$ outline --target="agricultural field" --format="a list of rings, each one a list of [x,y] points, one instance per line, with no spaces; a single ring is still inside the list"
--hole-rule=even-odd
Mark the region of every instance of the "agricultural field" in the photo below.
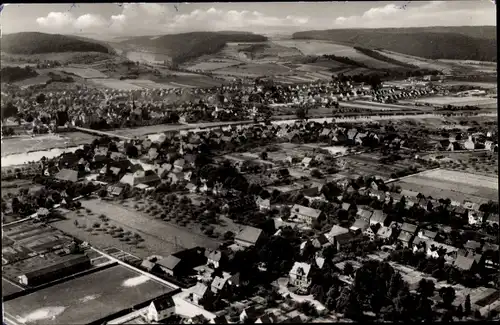
[[[58,148],[71,147],[86,144],[92,142],[95,138],[95,136],[80,132],[65,132],[67,133],[39,135],[34,137],[28,136],[19,136],[2,139],[1,158],[2,156],[2,166],[6,166],[4,164],[3,157],[16,154],[25,154],[31,152],[43,150],[48,150],[54,148]],[[34,158],[33,160],[38,160]]]
[[[404,54],[393,52],[386,50],[375,50],[380,54],[388,57],[405,63],[417,66],[423,69],[429,69],[442,71],[444,73],[449,73],[452,71],[452,67],[448,64],[441,62],[437,62],[439,61],[425,59]]]
[[[285,74],[289,74],[292,70],[284,66],[272,63],[262,64],[249,63],[242,65],[229,67],[221,69],[213,70],[212,73],[216,74],[220,74],[238,76],[249,76],[247,77],[255,76],[270,75]]]
[[[384,180],[392,179],[391,174],[398,172],[413,166],[421,169],[420,165],[408,160],[403,160],[391,163],[392,164],[383,164],[378,160],[382,157],[372,153],[361,153],[361,154],[342,157],[346,164],[345,172],[355,173],[364,176],[372,176],[379,177]]]
[[[442,97],[431,97],[413,100],[413,102],[422,103],[428,103],[432,105],[443,105],[464,106],[468,105],[471,106],[489,106],[497,104],[497,98],[472,97],[474,96],[468,97],[454,97],[444,96]]]
[[[497,63],[495,62],[478,61],[470,60],[455,60],[439,59],[441,60],[437,60],[437,61],[456,66],[465,68],[472,69],[476,72],[489,73],[493,74],[497,72]]]
[[[109,77],[97,70],[92,68],[86,68],[66,67],[58,67],[60,68],[56,68],[56,70],[73,74],[85,79],[104,78]]]
[[[14,82],[13,84],[22,88],[26,88],[31,86],[40,85],[44,84],[51,79],[48,75],[42,74],[38,75],[38,76]]]
[[[296,48],[305,55],[316,55],[320,56],[326,54],[334,54],[332,55],[347,57],[353,60],[364,64],[369,67],[379,69],[383,69],[398,68],[399,66],[389,63],[377,60],[362,53],[349,46],[332,43],[327,41],[309,40],[286,40],[284,41],[274,41],[279,45]]]
[[[4,297],[11,294],[19,292],[24,290],[24,289],[11,281],[2,278],[2,297]]]
[[[39,325],[46,324],[79,324],[90,323],[136,305],[173,291],[174,289],[158,282],[146,276],[120,265],[87,275],[37,291],[31,294],[14,299],[4,303],[4,311],[6,316],[19,322]]]
[[[241,62],[234,60],[217,60],[213,59],[215,60],[206,60],[208,61],[201,60],[197,60],[197,62],[188,66],[187,69],[193,71],[201,70],[204,71],[210,71],[229,67],[241,64]]]
[[[455,152],[451,153],[447,152],[441,152],[438,154],[432,154],[421,158],[425,159],[436,160],[441,163],[439,164],[449,170],[453,170],[492,177],[498,176],[498,155],[484,152],[467,152],[459,153]],[[436,156],[443,157],[439,160],[436,159]]]
[[[176,88],[176,86],[171,84],[159,83],[155,82],[151,80],[143,79],[135,79],[125,81],[135,86],[141,87],[147,89],[167,89]]]
[[[123,90],[138,90],[143,89],[143,87],[134,85],[130,81],[115,79],[110,78],[106,79],[103,79],[98,78],[94,79],[89,79],[90,82],[98,86],[99,86],[112,89]]]
[[[421,193],[434,198],[448,198],[460,202],[467,200],[480,204],[488,202],[490,200],[498,200],[498,178],[481,175],[466,173],[459,171],[455,171],[438,169],[407,177],[400,181],[396,182],[402,189],[406,189]]]
[[[200,235],[181,227],[170,225],[160,220],[151,220],[151,217],[147,216],[143,213],[137,211],[132,207],[126,207],[118,204],[97,200],[82,201],[82,206],[92,212],[92,214],[84,213],[82,217],[78,217],[76,213],[71,212],[65,216],[67,220],[55,223],[55,226],[81,239],[88,238],[90,243],[100,247],[109,246],[115,246],[140,257],[145,257],[156,254],[157,255],[167,256],[176,250],[175,246],[190,248],[197,246],[210,247],[214,249],[218,247],[219,242],[206,236]],[[114,238],[108,233],[112,226],[121,227],[126,232],[137,233],[145,240],[138,245],[131,245],[126,242],[121,242],[119,238]],[[104,214],[109,220],[109,226],[102,225],[102,231],[88,230],[89,227],[93,228],[95,222],[103,223],[99,219],[99,214]],[[79,228],[74,225],[75,218],[81,225],[85,224],[86,228],[81,227]],[[92,233],[98,233],[93,236]]]

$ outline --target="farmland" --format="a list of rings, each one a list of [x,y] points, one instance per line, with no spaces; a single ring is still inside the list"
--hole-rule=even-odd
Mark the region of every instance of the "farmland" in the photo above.
[[[432,105],[443,105],[464,106],[468,105],[471,106],[488,106],[495,105],[496,108],[497,98],[468,97],[452,97],[445,96],[441,97],[433,97],[414,100],[413,102],[424,103],[428,103]]]
[[[424,59],[404,54],[393,52],[386,50],[380,51],[379,49],[378,53],[385,56],[398,61],[417,66],[420,68],[427,69],[437,70],[441,71],[445,73],[450,73],[452,69],[449,64],[444,63],[437,61]]]
[[[498,200],[498,179],[495,177],[490,177],[482,175],[472,174],[456,171],[438,169],[413,176],[407,177],[397,183],[402,189],[406,189],[432,196],[434,198],[448,198],[460,202],[467,200],[478,203],[478,204],[487,202],[489,200]]]
[[[82,145],[90,142],[96,138],[92,135],[80,132],[69,132],[67,133],[63,133],[56,135],[39,135],[34,137],[28,136],[19,136],[2,139],[2,145],[1,156],[3,157],[15,154],[25,154],[31,152],[43,150],[48,150],[54,148],[61,148]]]
[[[229,67],[240,64],[240,62],[233,60],[226,60],[222,61],[216,60],[212,60],[214,61],[202,61],[189,66],[187,70],[195,71],[200,70],[205,71],[209,71],[226,68]]]
[[[110,79],[90,79],[91,82],[99,86],[102,86],[106,88],[124,90],[134,90],[143,89],[143,87],[138,86],[134,85],[128,81],[127,81],[116,79],[108,78]]]
[[[228,67],[221,69],[213,70],[212,73],[217,74],[221,74],[239,76],[255,76],[268,75],[283,74],[287,74],[291,72],[291,70],[282,65],[274,64],[275,63],[259,64],[250,63],[241,65]]]
[[[287,40],[285,41],[276,41],[277,44],[285,46],[297,48],[300,51],[305,55],[317,55],[319,56],[327,54],[334,54],[332,55],[347,57],[353,60],[364,64],[369,67],[378,69],[391,68],[395,68],[399,66],[374,59],[364,54],[349,46],[337,44],[325,41],[310,40]]]
[[[95,69],[91,68],[86,68],[66,67],[60,67],[62,68],[57,68],[56,70],[73,74],[85,79],[100,78],[107,78],[107,76],[101,72]]]
[[[440,162],[440,164],[450,170],[454,170],[488,176],[498,175],[498,156],[484,152],[455,152],[447,153],[443,152],[438,155],[442,157],[439,161],[436,158],[436,154],[432,154],[421,158],[431,160],[435,159]]]
[[[87,201],[82,201],[82,206],[95,213],[92,215],[86,214],[83,218],[77,216],[71,212],[66,216],[68,220],[55,223],[55,226],[66,231],[79,238],[83,236],[98,247],[109,246],[113,240],[112,236],[102,231],[93,236],[84,229],[75,227],[73,223],[75,219],[89,226],[94,222],[99,222],[98,214],[103,214],[108,217],[111,223],[128,231],[138,233],[145,240],[139,247],[130,245],[124,246],[117,237],[112,244],[118,247],[122,247],[141,257],[146,257],[154,254],[166,256],[172,253],[176,249],[175,245],[188,248],[199,246],[217,248],[219,243],[215,240],[202,235],[198,235],[186,229],[168,224],[160,220],[152,220],[141,213],[129,208],[103,201],[97,200],[91,200]]]
[[[89,323],[144,302],[173,291],[173,289],[122,266],[115,266],[105,270],[79,277],[72,280],[49,287],[4,303],[5,314],[21,323],[40,324],[78,324]]]

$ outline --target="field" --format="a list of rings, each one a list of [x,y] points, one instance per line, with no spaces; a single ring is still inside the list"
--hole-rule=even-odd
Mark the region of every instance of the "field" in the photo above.
[[[102,86],[106,88],[122,90],[138,90],[143,89],[143,87],[135,85],[134,85],[128,81],[116,79],[109,78],[107,79],[102,79],[96,78],[98,79],[90,79],[91,82],[99,86]]]
[[[20,81],[14,82],[14,85],[18,86],[22,88],[26,88],[31,86],[44,84],[51,79],[48,75],[42,75],[44,74],[31,78],[25,79]]]
[[[440,59],[442,60],[437,60],[439,61],[448,64],[455,65],[461,67],[463,67],[475,70],[476,72],[491,73],[496,73],[497,71],[497,66],[496,62],[475,61],[471,60],[452,60]]]
[[[461,202],[465,200],[469,200],[478,204],[487,202],[489,200],[498,200],[498,179],[495,177],[490,177],[482,175],[472,174],[456,171],[439,169],[408,177],[395,183],[405,189],[412,190],[434,198],[449,198],[456,201]]]
[[[413,102],[426,103],[433,105],[442,105],[465,106],[467,105],[472,106],[486,106],[495,105],[496,107],[497,99],[495,98],[473,97],[452,97],[444,96],[442,97],[432,97],[414,100]]]
[[[236,65],[240,64],[240,62],[235,60],[210,60],[208,61],[196,60],[200,62],[198,62],[191,65],[187,68],[188,70],[195,71],[199,70],[206,71],[210,71],[225,68]]]
[[[2,297],[18,292],[23,291],[24,289],[18,286],[7,280],[2,278]]]
[[[239,76],[257,76],[268,75],[285,74],[289,74],[292,70],[284,66],[272,63],[257,64],[253,63],[249,63],[247,64],[220,69],[214,70],[213,69],[212,73],[217,74],[221,74]]]
[[[326,41],[310,40],[287,40],[283,41],[274,41],[279,45],[297,48],[300,51],[305,55],[315,55],[320,56],[326,54],[334,54],[332,55],[347,57],[357,62],[362,63],[369,67],[378,69],[391,68],[396,68],[399,66],[392,64],[377,60],[359,52],[352,47],[333,43]]]
[[[391,174],[396,173],[396,172],[407,168],[413,165],[419,166],[411,161],[403,160],[399,161],[388,164],[382,164],[379,160],[381,157],[374,154],[362,153],[363,154],[353,155],[340,158],[346,162],[346,168],[345,172],[349,172],[358,174],[364,176],[377,176],[385,180],[391,179]]]
[[[404,54],[393,52],[386,50],[379,50],[375,52],[377,52],[382,55],[384,55],[390,58],[409,64],[417,66],[420,68],[437,70],[441,71],[445,73],[450,73],[452,69],[449,64],[444,63],[432,60],[429,60]]]
[[[56,222],[54,226],[65,231],[83,240],[87,240],[92,244],[102,248],[109,246],[115,246],[143,258],[151,255],[155,255],[167,256],[177,250],[176,245],[188,248],[199,246],[214,248],[218,248],[219,242],[215,240],[202,235],[198,235],[183,228],[170,225],[160,220],[152,220],[141,213],[135,211],[131,208],[127,208],[120,205],[98,200],[91,200],[87,201],[82,201],[82,206],[89,209],[95,213],[91,215],[86,214],[82,217],[78,217],[75,213],[71,212],[66,215],[68,220]],[[126,231],[130,231],[134,233],[138,233],[145,241],[138,246],[123,243],[118,238],[114,238],[103,231],[96,231],[94,235],[82,228],[77,228],[73,223],[75,219],[81,224],[86,224],[88,228],[95,222],[99,222],[98,215],[103,214],[109,218],[111,224],[121,227]]]
[[[2,158],[9,155],[18,154],[25,154],[25,153],[43,150],[48,150],[54,148],[58,148],[71,147],[86,144],[92,142],[95,138],[95,136],[86,133],[78,132],[68,132],[66,133],[62,133],[55,135],[41,135],[33,137],[29,136],[19,136],[2,139],[1,154]],[[2,159],[2,166],[4,166],[4,162]]]
[[[440,152],[437,156],[444,156],[440,163],[442,167],[443,165],[446,169],[453,170],[481,175],[490,176],[498,175],[498,154],[488,154],[484,152]],[[435,158],[438,154],[432,154],[421,158],[425,159],[430,159]]]
[[[55,247],[55,246],[62,245],[72,242],[73,239],[57,230],[51,228],[40,224],[36,224],[29,222],[24,222],[9,226],[4,226],[2,240],[2,262],[11,262],[29,257],[33,255],[40,254]]]
[[[59,71],[60,71],[74,74],[80,77],[85,79],[98,78],[107,78],[107,76],[101,72],[95,69],[91,68],[86,68],[66,67],[62,67],[60,68],[55,69]]]
[[[6,315],[20,323],[38,324],[86,324],[152,299],[175,290],[123,266],[115,266],[105,270],[73,279],[69,281],[49,287],[4,303],[4,310]]]

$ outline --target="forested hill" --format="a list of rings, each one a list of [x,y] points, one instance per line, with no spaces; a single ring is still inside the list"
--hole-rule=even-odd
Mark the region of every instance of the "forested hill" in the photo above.
[[[366,48],[387,50],[430,59],[449,59],[464,60],[497,61],[496,27],[488,26],[464,26],[462,27],[439,27],[388,29],[345,29],[310,31],[299,32],[293,34],[293,39],[309,39],[324,40],[349,44]]]
[[[57,34],[50,34],[35,32],[21,32],[23,33],[18,33],[3,35],[0,42],[1,51],[13,54],[34,54],[66,52],[92,52],[111,53],[111,49],[104,45],[89,39],[83,39],[76,37]]]
[[[226,31],[228,32],[196,32],[158,36],[154,37],[149,36],[135,37],[120,42],[120,44],[130,46],[139,46],[148,49],[156,50],[171,57],[174,63],[182,63],[200,56],[215,53],[219,51],[229,42],[262,42],[267,41],[267,37],[260,35],[249,33]]]

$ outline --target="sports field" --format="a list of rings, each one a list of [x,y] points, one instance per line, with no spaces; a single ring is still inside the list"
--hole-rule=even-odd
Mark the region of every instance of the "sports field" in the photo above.
[[[175,290],[148,277],[123,266],[118,265],[110,268],[49,287],[4,303],[4,312],[8,319],[14,320],[19,324],[87,324],[107,316],[170,292]]]

